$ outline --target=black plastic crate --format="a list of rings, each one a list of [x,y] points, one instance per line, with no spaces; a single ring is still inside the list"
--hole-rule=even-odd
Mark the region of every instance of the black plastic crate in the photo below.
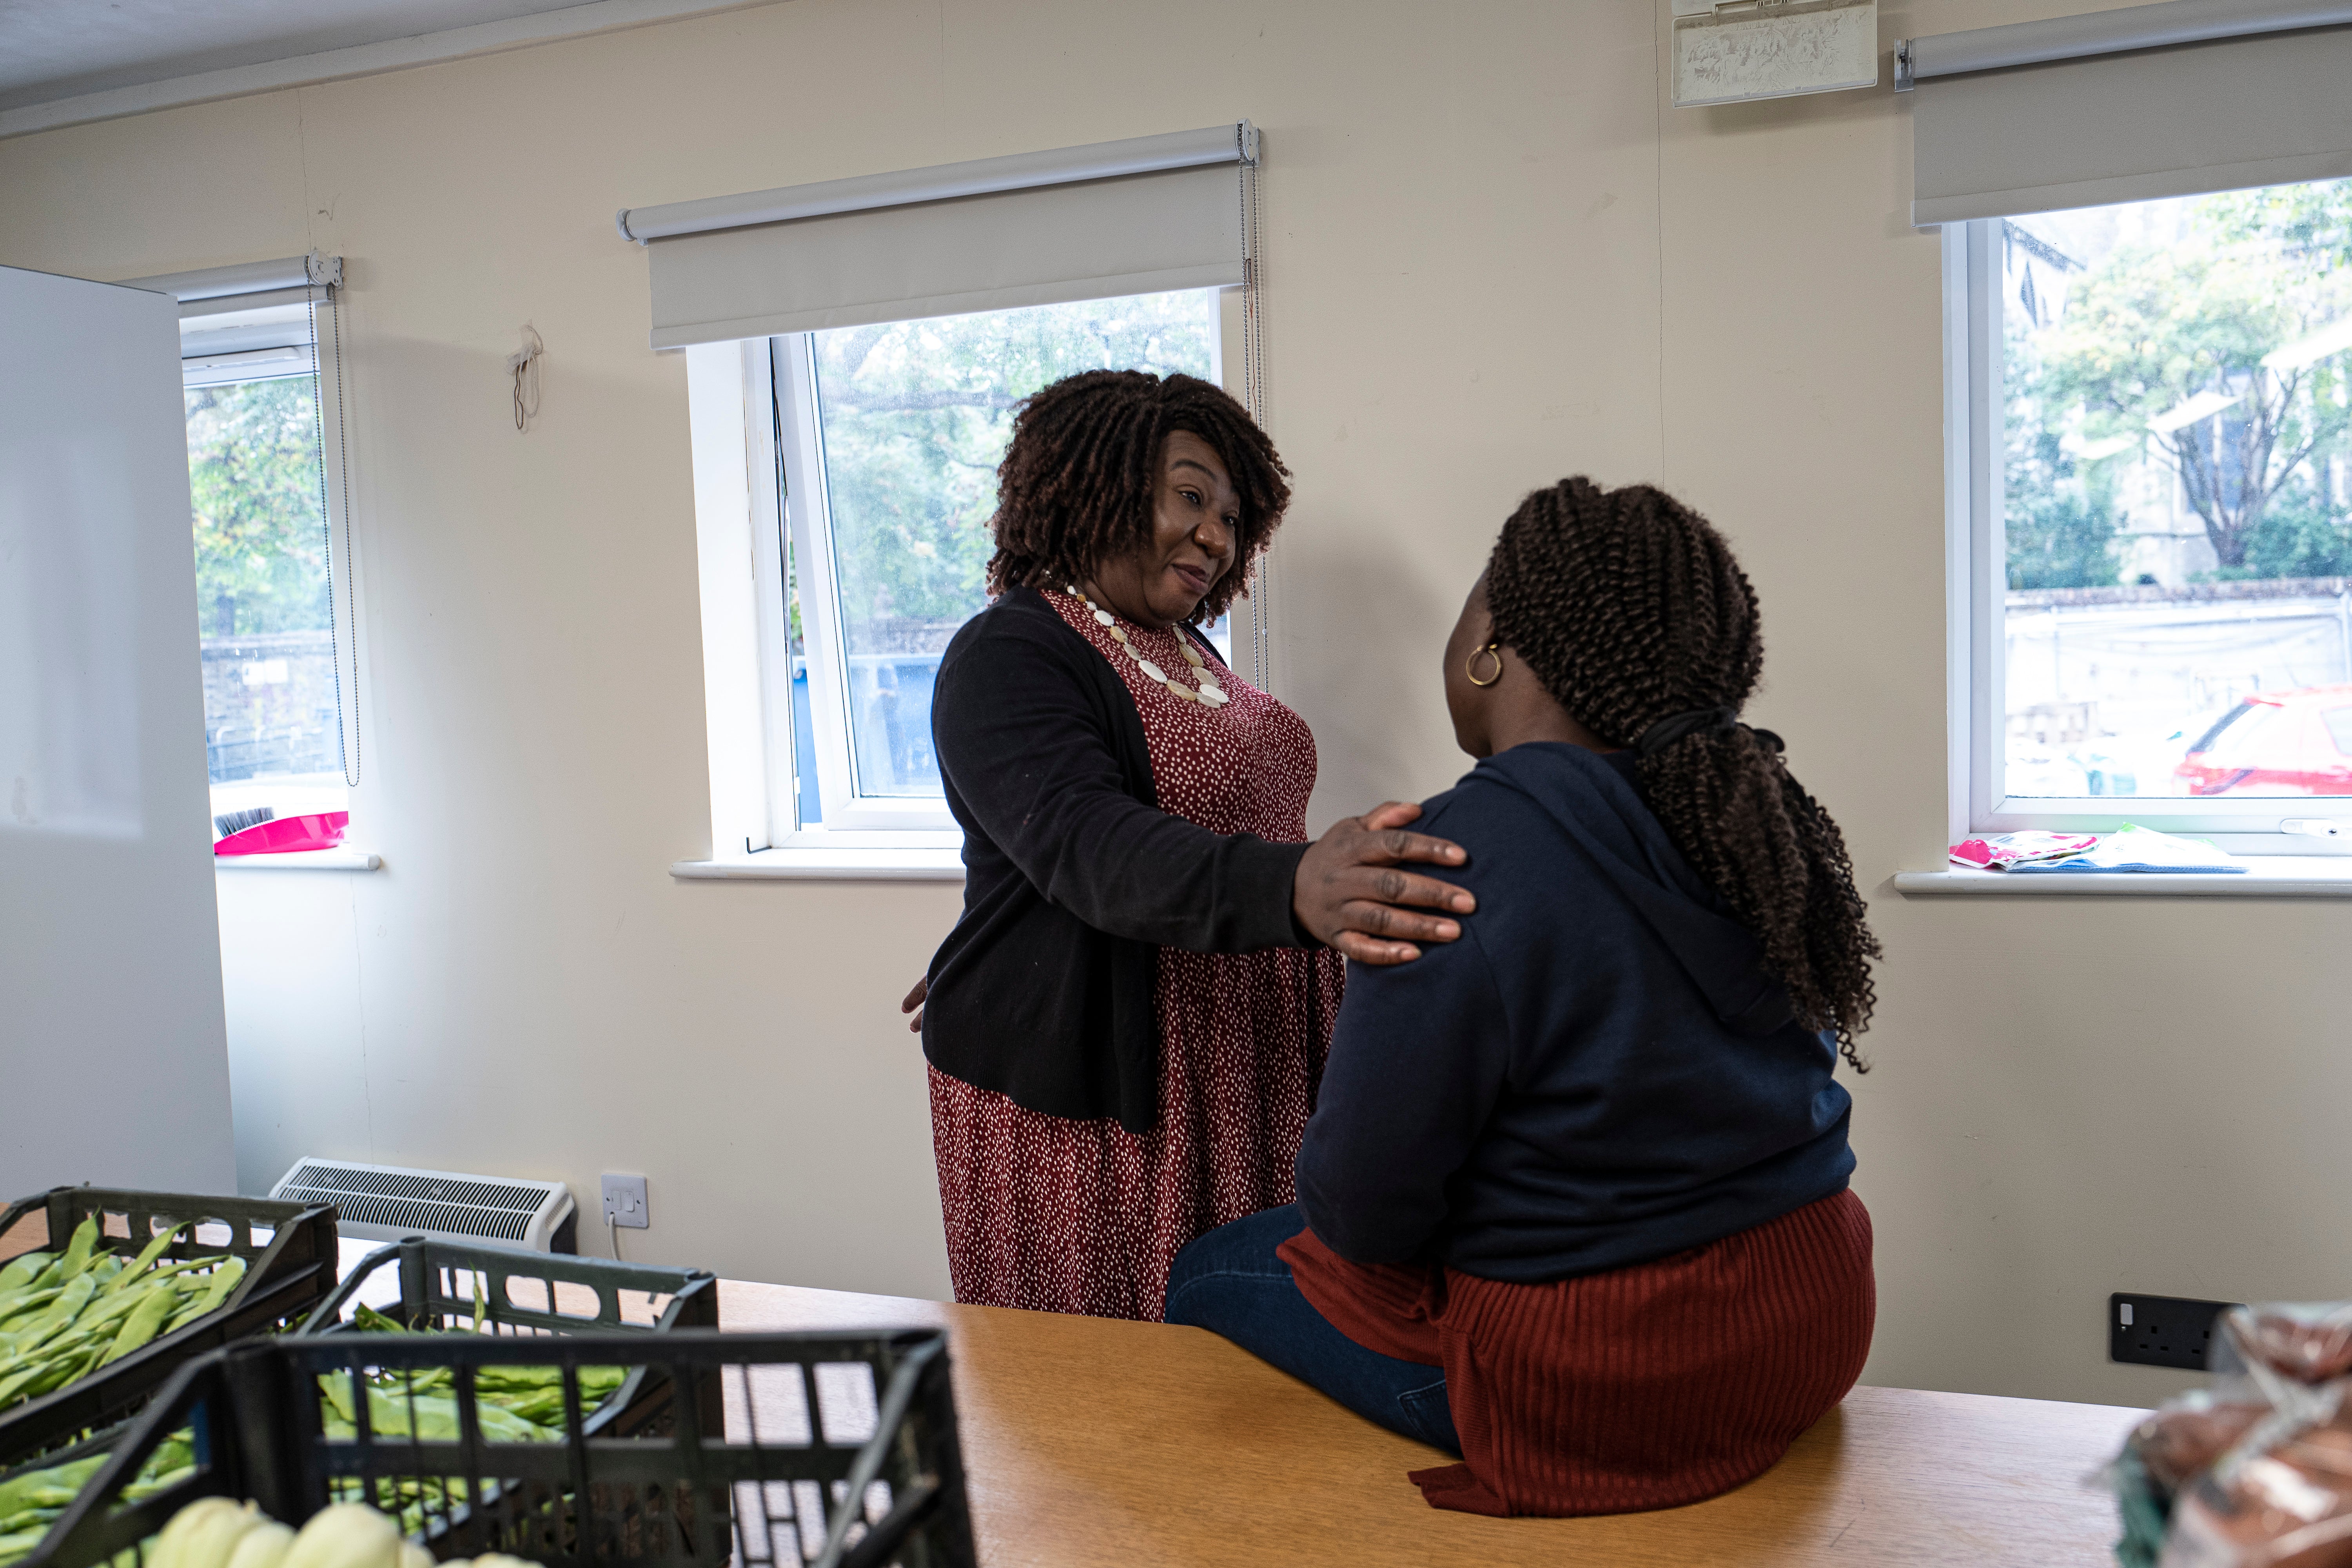
[[[399,1285],[399,1300],[375,1309],[410,1330],[473,1331],[523,1338],[583,1332],[653,1333],[719,1327],[718,1280],[707,1270],[659,1267],[488,1245],[461,1245],[413,1237],[371,1253],[311,1314],[298,1331],[305,1337],[356,1332],[343,1314],[379,1277],[393,1272]],[[589,1436],[610,1428],[636,1429],[663,1419],[672,1400],[665,1379],[640,1367],[589,1422]],[[622,1290],[669,1298],[651,1325],[625,1321]]]
[[[746,1568],[971,1568],[976,1562],[957,1433],[946,1338],[942,1332],[745,1334],[688,1329],[664,1334],[551,1336],[339,1334],[247,1342],[190,1363],[152,1405],[22,1568],[92,1568],[148,1541],[180,1506],[207,1494],[252,1499],[269,1516],[297,1525],[331,1501],[347,1498],[422,1512],[415,1531],[442,1560],[499,1550],[559,1568],[674,1568],[733,1562]],[[555,1367],[567,1412],[566,1436],[548,1442],[499,1441],[484,1435],[475,1379],[496,1367]],[[581,1373],[615,1367],[677,1390],[677,1418],[626,1436],[590,1436]],[[193,1429],[197,1466],[184,1480],[134,1505],[120,1496],[157,1447],[180,1430]],[[352,1409],[368,1413],[373,1382],[394,1432],[364,1415],[353,1438],[328,1437],[321,1380],[345,1380]],[[449,1391],[434,1431],[415,1384],[445,1374]],[[715,1388],[723,1421],[702,1409]]]
[[[381,1248],[365,1258],[296,1330],[304,1335],[346,1335],[359,1331],[341,1315],[362,1295],[392,1296],[375,1309],[409,1330],[475,1331],[479,1312],[482,1332],[527,1337],[591,1331],[633,1333],[664,1332],[677,1327],[718,1327],[718,1283],[708,1271],[636,1265],[497,1246],[443,1243],[418,1237]],[[587,1436],[664,1430],[674,1405],[668,1378],[653,1368],[635,1368],[614,1397],[604,1401],[587,1420]],[[44,1470],[107,1452],[125,1427],[117,1427],[75,1446],[0,1471],[0,1488],[31,1470]],[[667,1300],[651,1323],[624,1321],[624,1290]],[[715,1394],[704,1401],[713,1422],[719,1407]]]
[[[624,1331],[649,1327],[624,1321],[621,1290],[671,1297],[650,1331],[719,1326],[718,1283],[710,1271],[654,1266],[486,1244],[457,1244],[415,1237],[382,1247],[363,1259],[313,1313],[300,1331],[308,1335],[348,1330],[341,1314],[380,1277],[396,1268],[398,1301],[377,1309],[411,1328],[473,1327],[478,1299],[471,1282],[481,1279],[488,1318],[500,1333]],[[593,1292],[594,1307],[583,1310],[580,1292]]]
[[[99,1249],[135,1255],[166,1226],[193,1226],[192,1234],[175,1240],[162,1256],[175,1260],[226,1252],[246,1260],[247,1273],[215,1310],[51,1393],[0,1413],[0,1469],[16,1470],[40,1456],[67,1448],[131,1416],[186,1361],[248,1336],[300,1322],[335,1289],[338,1256],[336,1212],[331,1206],[244,1197],[73,1186],[20,1200],[0,1213],[0,1241],[37,1210],[44,1214],[48,1233],[43,1249],[61,1250],[86,1216],[100,1217]],[[255,1242],[257,1228],[270,1232],[266,1242]]]

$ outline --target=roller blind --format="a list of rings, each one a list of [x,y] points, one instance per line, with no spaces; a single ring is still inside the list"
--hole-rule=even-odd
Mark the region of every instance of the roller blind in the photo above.
[[[125,286],[173,294],[180,302],[183,320],[305,301],[319,297],[320,287],[340,280],[341,259],[314,252],[307,256],[131,279]]]
[[[313,345],[313,310],[332,308],[341,275],[341,258],[315,253],[309,256],[131,279],[126,286],[172,294],[179,300],[184,362],[221,360],[222,379],[234,379],[235,360],[251,360],[269,353],[310,354]]]
[[[1256,160],[1255,131],[1245,121],[1210,129],[622,211],[621,234],[648,246],[655,348],[1125,295],[1244,283],[1247,258],[1246,177]]]
[[[1925,225],[2352,175],[2352,5],[2336,0],[2173,0],[2065,18],[1908,40],[1898,51],[1899,68],[1916,80],[1914,223]]]

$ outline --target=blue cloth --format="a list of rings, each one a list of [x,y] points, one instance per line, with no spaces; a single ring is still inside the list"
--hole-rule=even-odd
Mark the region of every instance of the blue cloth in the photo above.
[[[1469,862],[1452,876],[1479,898],[1460,939],[1393,968],[1351,965],[1328,1065],[1297,1166],[1299,1203],[1315,1233],[1337,1254],[1361,1264],[1433,1258],[1481,1278],[1529,1284],[1604,1271],[1691,1248],[1757,1226],[1845,1188],[1854,1162],[1846,1143],[1850,1098],[1833,1079],[1834,1043],[1798,1024],[1757,940],[1690,868],[1641,798],[1633,755],[1542,742],[1517,746],[1483,762],[1453,790],[1430,800],[1415,829],[1462,844]]]
[[[2209,841],[2181,837],[2126,823],[2116,832],[2100,837],[2089,849],[2063,859],[2020,864],[2010,868],[2011,875],[2088,874],[2106,872],[2175,874],[2243,874],[2248,868]]]
[[[2192,864],[2187,863],[2171,864],[2140,861],[2103,864],[2074,858],[2065,860],[2019,864],[2009,868],[2007,874],[2012,876],[2069,874],[2134,873],[2173,875],[2189,874],[2242,874],[2250,868],[2242,865]]]
[[[1390,1357],[1357,1344],[1327,1321],[1300,1292],[1276,1248],[1306,1228],[1296,1205],[1260,1212],[1200,1237],[1181,1251],[1171,1265],[1166,1300],[1166,1321],[1207,1329],[1316,1388],[1362,1416],[1409,1437],[1461,1455],[1442,1369]]]

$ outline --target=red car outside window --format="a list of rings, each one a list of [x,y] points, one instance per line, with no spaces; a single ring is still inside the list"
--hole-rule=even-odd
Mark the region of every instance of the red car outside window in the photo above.
[[[2175,771],[2192,795],[2352,795],[2352,684],[2251,695],[2216,721],[2189,749]]]

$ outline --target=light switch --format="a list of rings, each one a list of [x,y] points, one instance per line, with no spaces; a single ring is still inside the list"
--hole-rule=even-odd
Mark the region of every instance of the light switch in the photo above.
[[[646,1177],[639,1175],[605,1173],[601,1177],[604,1209],[609,1224],[621,1228],[646,1228],[649,1225]]]

